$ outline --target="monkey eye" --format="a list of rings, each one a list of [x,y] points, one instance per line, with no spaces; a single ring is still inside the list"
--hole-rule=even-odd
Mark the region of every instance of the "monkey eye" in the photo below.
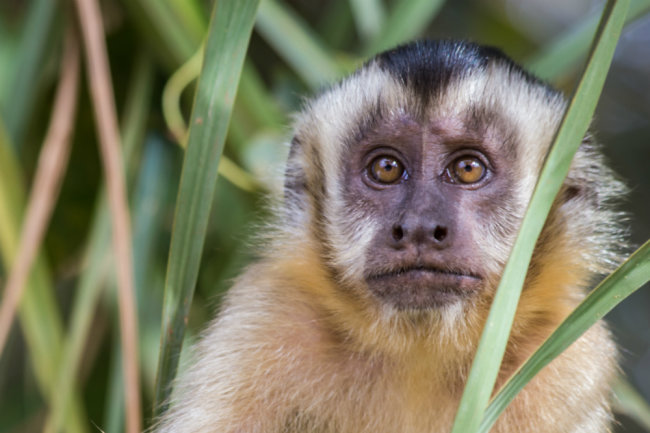
[[[386,184],[391,184],[396,182],[405,176],[405,170],[403,164],[395,158],[387,155],[382,155],[373,159],[367,168],[368,173],[372,179],[379,183]]]
[[[453,182],[465,184],[473,184],[479,182],[484,178],[487,171],[485,165],[479,158],[472,156],[463,156],[453,161],[446,169],[446,176]]]

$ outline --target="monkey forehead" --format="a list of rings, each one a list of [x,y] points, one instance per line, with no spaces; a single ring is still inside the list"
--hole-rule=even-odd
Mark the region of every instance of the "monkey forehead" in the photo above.
[[[406,117],[416,119],[425,128],[442,126],[448,132],[475,132],[496,136],[494,143],[502,148],[495,150],[509,153],[516,151],[521,175],[525,177],[520,185],[525,193],[534,182],[564,110],[565,101],[561,94],[523,70],[499,51],[462,42],[413,43],[379,55],[355,73],[310,102],[297,118],[295,130],[308,155],[318,157],[321,167],[329,173],[335,173],[346,153],[364,135],[364,130],[380,123]]]
[[[331,148],[336,152],[347,140],[350,135],[358,133],[362,127],[380,116],[385,116],[387,111],[394,110],[404,111],[403,107],[408,106],[408,99],[404,93],[404,86],[390,74],[380,68],[376,62],[371,62],[341,82],[336,84],[308,103],[296,118],[295,131],[301,142]]]
[[[322,148],[323,156],[340,156],[346,146],[357,141],[366,128],[393,118],[408,117],[417,119],[424,127],[442,125],[451,133],[455,128],[459,132],[470,127],[488,132],[494,128],[508,129],[501,135],[513,135],[517,142],[517,149],[523,153],[522,158],[531,161],[540,161],[539,154],[545,153],[562,114],[565,102],[561,94],[536,80],[509,61],[497,57],[484,65],[468,67],[442,79],[431,89],[421,86],[421,80],[409,80],[394,69],[388,68],[378,60],[372,61],[356,73],[327,91],[309,103],[297,118],[296,134],[307,147],[317,146]],[[428,65],[431,75],[436,75],[436,63]]]

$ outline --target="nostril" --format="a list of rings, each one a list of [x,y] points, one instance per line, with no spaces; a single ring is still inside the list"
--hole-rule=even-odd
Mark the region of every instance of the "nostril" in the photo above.
[[[445,227],[437,226],[434,231],[433,235],[436,241],[441,242],[446,238],[447,234],[447,230]]]
[[[392,236],[395,241],[399,241],[403,239],[404,235],[402,227],[398,225],[397,225],[393,227],[392,232]]]

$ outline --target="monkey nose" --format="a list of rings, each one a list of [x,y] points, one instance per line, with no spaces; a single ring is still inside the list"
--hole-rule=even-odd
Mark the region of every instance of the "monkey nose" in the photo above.
[[[410,244],[417,246],[430,246],[436,248],[443,248],[447,246],[449,241],[449,233],[448,229],[445,225],[434,223],[413,223],[403,222],[398,224],[393,225],[391,231],[391,239],[395,247],[400,248],[406,247]]]

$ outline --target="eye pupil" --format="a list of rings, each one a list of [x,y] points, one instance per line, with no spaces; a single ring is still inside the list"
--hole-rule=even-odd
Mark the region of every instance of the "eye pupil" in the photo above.
[[[465,156],[454,161],[448,169],[452,176],[457,182],[465,184],[471,184],[479,182],[485,176],[486,169],[481,160],[476,157],[470,156]]]
[[[404,173],[404,167],[397,159],[387,156],[380,156],[375,158],[368,167],[368,171],[372,179],[378,182],[378,183],[387,184],[393,183],[400,179]]]

